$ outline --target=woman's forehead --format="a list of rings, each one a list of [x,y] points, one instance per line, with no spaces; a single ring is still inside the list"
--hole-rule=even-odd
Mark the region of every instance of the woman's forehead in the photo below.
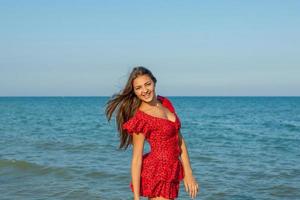
[[[142,75],[138,76],[138,77],[134,79],[133,84],[135,86],[137,86],[142,85],[152,79],[147,75]]]

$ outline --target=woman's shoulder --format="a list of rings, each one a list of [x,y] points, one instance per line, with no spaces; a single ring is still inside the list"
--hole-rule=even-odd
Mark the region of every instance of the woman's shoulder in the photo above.
[[[175,109],[171,101],[168,97],[165,96],[157,95],[158,100],[160,100],[162,104],[163,105],[167,107],[171,112],[175,112]]]
[[[136,110],[132,116],[126,121],[124,122],[126,123],[130,122],[134,122],[139,121],[143,119],[140,115],[139,109],[136,109]]]
[[[133,116],[125,122],[122,124],[122,128],[129,134],[136,133],[143,133],[147,138],[150,132],[151,132],[151,128],[149,122],[144,117],[138,109]]]

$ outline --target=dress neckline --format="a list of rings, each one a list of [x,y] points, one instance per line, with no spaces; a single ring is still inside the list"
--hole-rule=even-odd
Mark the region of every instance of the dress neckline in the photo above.
[[[177,118],[176,113],[173,113],[175,117],[175,121],[172,121],[168,119],[155,116],[149,114],[139,109],[138,108],[138,112],[139,112],[145,115],[156,119],[168,121],[168,122],[176,124],[175,123],[177,122]]]
[[[153,118],[167,121],[174,124],[177,122],[177,117],[176,113],[171,111],[168,107],[164,105],[164,100],[162,96],[158,95],[157,96],[158,102],[159,100],[162,105],[163,106],[169,110],[173,115],[174,113],[175,119],[175,121],[172,121],[166,118],[163,118],[151,115],[143,111],[138,108],[137,110],[141,113],[145,115]]]

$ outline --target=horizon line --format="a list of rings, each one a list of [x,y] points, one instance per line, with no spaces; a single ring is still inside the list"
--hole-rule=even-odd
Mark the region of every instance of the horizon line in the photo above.
[[[300,95],[165,95],[163,96],[174,97],[300,97]],[[112,97],[112,94],[111,96],[103,95],[87,95],[83,96],[77,95],[65,95],[67,96],[61,95],[44,95],[40,96],[36,95],[30,96],[23,96],[19,95],[13,96],[1,96],[0,94],[0,98],[18,97],[20,98],[25,97],[38,97],[36,98],[43,97],[59,97],[63,98],[74,97]]]

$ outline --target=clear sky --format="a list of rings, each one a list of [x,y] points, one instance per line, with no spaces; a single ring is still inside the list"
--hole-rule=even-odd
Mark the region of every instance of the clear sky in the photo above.
[[[115,0],[99,1],[79,0],[35,0],[1,0],[0,5],[0,96],[109,96],[121,90],[133,66],[142,65],[149,68],[158,79],[157,94],[175,96],[257,96],[273,96],[300,95],[300,0],[253,0],[249,1],[237,0],[182,1],[170,0],[141,0],[137,1]]]

